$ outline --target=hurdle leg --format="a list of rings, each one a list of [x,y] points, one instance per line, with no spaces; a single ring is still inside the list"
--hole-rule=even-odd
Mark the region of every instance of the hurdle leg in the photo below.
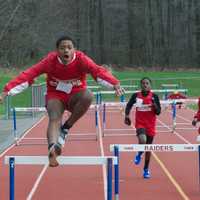
[[[173,134],[176,128],[176,102],[174,101],[172,105],[172,120],[173,118],[172,122],[173,120],[172,132]]]
[[[112,200],[112,164],[113,160],[110,158],[108,158],[107,161],[107,200]]]
[[[13,117],[13,131],[15,143],[17,146],[18,144],[17,131],[17,127],[16,122],[17,124],[16,119],[16,112],[15,108],[12,109]]]
[[[119,150],[118,146],[115,145],[114,148],[114,156],[118,157],[117,158],[117,164],[114,165],[114,186],[115,192],[114,190],[115,194],[115,200],[119,200]]]
[[[102,131],[103,135],[102,135],[104,138],[104,131],[106,127],[106,105],[104,102],[103,107],[103,121],[102,119],[103,123],[103,130]]]
[[[96,104],[95,109],[95,120],[96,134],[96,141],[97,141],[99,136],[98,127],[98,107]]]
[[[15,165],[15,161],[14,157],[10,157],[9,160],[9,164],[10,178],[10,186],[9,188],[10,192],[9,190],[10,194],[10,200],[14,200],[15,198],[15,175],[14,171]]]

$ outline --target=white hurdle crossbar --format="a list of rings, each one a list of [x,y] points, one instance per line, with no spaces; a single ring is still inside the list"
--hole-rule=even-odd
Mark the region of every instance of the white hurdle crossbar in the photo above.
[[[114,173],[115,185],[114,189],[115,189],[114,193],[115,195],[115,199],[119,200],[119,152],[135,152],[142,151],[147,152],[145,151],[164,152],[198,152],[199,164],[198,170],[199,172],[199,187],[200,185],[200,145],[196,144],[111,144],[110,147],[110,151],[113,152],[114,156],[118,158],[118,159],[117,165],[114,165]]]
[[[110,151],[114,151],[114,146],[116,146],[119,150],[121,152],[133,152],[142,151],[146,152],[147,151],[164,152],[173,152],[194,151],[198,151],[199,145],[197,144],[114,144],[110,145]]]
[[[168,93],[176,91],[179,92],[184,92],[184,93],[188,92],[188,89],[152,89],[151,91],[158,93]],[[96,95],[97,93],[106,94],[115,94],[115,91],[97,91],[99,92],[94,92],[92,93]],[[126,94],[132,94],[141,90],[132,90],[130,91],[126,91]]]
[[[112,167],[118,164],[118,158],[114,156],[100,157],[102,156],[74,156],[76,157],[68,156],[59,156],[57,159],[60,165],[106,165],[107,167],[107,200],[112,200]],[[10,184],[9,188],[10,194],[10,200],[15,200],[15,173],[14,169],[16,164],[19,165],[48,165],[49,161],[47,156],[5,156],[5,164],[9,164],[10,172]]]
[[[161,106],[169,106],[169,104],[172,108],[172,112],[171,114],[172,120],[172,124],[170,127],[173,129],[170,131],[174,132],[176,128],[177,123],[176,120],[177,110],[176,105],[179,103],[185,103],[183,104],[190,103],[197,103],[198,101],[198,99],[169,99],[167,100],[161,100],[160,102]],[[103,102],[102,111],[103,112],[102,117],[103,128],[102,133],[103,131],[103,136],[105,136],[105,131],[112,131],[112,129],[106,129],[106,114],[107,108],[114,107],[115,109],[119,107],[120,108],[125,109],[126,103],[127,102]],[[140,105],[136,103],[134,105],[135,109],[137,107],[149,107],[149,105],[145,105],[141,104]],[[134,129],[117,129],[120,131],[124,130],[127,131],[131,131]],[[196,130],[194,128],[190,128],[192,131],[193,129]],[[159,131],[162,132],[167,132],[165,131]],[[161,126],[164,127],[166,126]],[[180,124],[179,122],[178,124]]]

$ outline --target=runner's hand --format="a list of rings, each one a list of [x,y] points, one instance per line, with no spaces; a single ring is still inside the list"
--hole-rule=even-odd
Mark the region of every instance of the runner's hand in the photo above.
[[[130,126],[131,125],[131,121],[129,117],[127,115],[124,120],[124,123]]]
[[[192,122],[192,125],[195,126],[196,126],[197,122],[197,120],[195,118]]]
[[[117,96],[120,96],[124,94],[125,92],[124,88],[123,88],[118,84],[116,85],[114,85],[114,89],[116,93]]]

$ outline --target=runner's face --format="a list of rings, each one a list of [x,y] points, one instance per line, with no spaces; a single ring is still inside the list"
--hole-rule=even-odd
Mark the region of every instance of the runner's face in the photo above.
[[[149,80],[148,79],[144,79],[141,83],[141,89],[144,91],[150,91],[151,89],[151,84]]]
[[[73,41],[68,40],[64,40],[62,41],[61,41],[57,49],[57,50],[59,54],[59,56],[63,63],[66,64],[70,63],[73,58],[75,50],[74,46],[72,42]]]

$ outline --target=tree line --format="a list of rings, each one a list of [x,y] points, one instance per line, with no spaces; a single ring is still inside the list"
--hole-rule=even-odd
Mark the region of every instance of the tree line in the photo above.
[[[47,53],[55,48],[55,42],[58,37],[65,34],[71,36],[76,42],[77,48],[87,53],[98,63],[114,64],[119,66],[136,67],[147,66],[154,67],[166,67],[170,68],[177,67],[199,67],[200,61],[200,0],[98,0],[39,0],[0,0],[0,67],[20,66],[32,63],[39,59]]]

